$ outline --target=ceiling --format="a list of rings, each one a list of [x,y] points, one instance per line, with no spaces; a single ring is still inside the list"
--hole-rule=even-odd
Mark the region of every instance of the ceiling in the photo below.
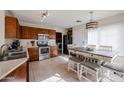
[[[10,12],[19,19],[19,21],[29,22],[34,24],[38,24],[45,25],[54,26],[66,28],[72,27],[78,25],[83,24],[87,22],[89,22],[90,18],[90,16],[89,11],[91,10],[48,10],[49,14],[49,15],[43,22],[39,21],[41,20],[41,12],[42,14],[43,10],[11,10]],[[98,20],[103,18],[112,16],[117,14],[122,13],[124,12],[123,10],[95,10],[93,14],[93,20]],[[79,23],[75,22],[76,20],[80,20],[83,21]]]

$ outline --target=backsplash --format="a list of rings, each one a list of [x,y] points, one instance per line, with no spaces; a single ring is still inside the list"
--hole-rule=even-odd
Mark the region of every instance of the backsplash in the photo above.
[[[20,43],[20,46],[23,46],[23,49],[26,50],[28,48],[26,47],[31,47],[32,46],[30,42],[33,41],[37,41],[34,39],[19,39]],[[10,44],[12,44],[13,41],[17,39],[7,39],[6,38],[5,43]],[[36,42],[35,45],[36,46],[37,46]]]
[[[23,49],[26,50],[27,48],[32,46],[31,43],[31,41],[35,41],[34,47],[35,46],[37,46],[37,40],[35,39],[19,39],[21,47],[22,45],[23,47]],[[56,46],[56,40],[54,39],[50,39],[48,43],[50,46]],[[7,39],[6,38],[5,43],[10,44],[12,44],[13,41],[17,39]]]
[[[54,39],[50,39],[48,43],[48,45],[52,46],[56,46],[56,40]]]

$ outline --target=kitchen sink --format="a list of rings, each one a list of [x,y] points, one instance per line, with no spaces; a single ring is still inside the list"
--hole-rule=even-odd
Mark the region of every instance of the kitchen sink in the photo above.
[[[22,58],[26,57],[26,52],[24,51],[21,51],[17,52],[9,52],[7,56],[5,56],[2,58],[0,58],[0,61],[4,61],[11,60],[15,59]]]
[[[8,52],[8,55],[11,56],[24,54],[27,52],[23,51],[11,51],[13,52]]]

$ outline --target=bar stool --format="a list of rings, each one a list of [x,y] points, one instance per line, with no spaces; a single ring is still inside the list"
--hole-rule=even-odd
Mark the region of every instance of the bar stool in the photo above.
[[[70,71],[70,70],[76,73],[77,75],[78,78],[79,76],[79,69],[81,68],[79,68],[81,61],[81,59],[75,57],[71,57],[69,58],[68,67],[68,71]]]
[[[95,76],[96,81],[98,82],[102,80],[102,75],[101,71],[102,73],[101,66],[96,63],[95,64],[96,60],[89,57],[86,57],[86,61],[81,63],[80,66],[79,75],[79,79],[81,82],[82,77],[89,81],[91,81],[87,76],[87,74],[92,74],[90,75]]]

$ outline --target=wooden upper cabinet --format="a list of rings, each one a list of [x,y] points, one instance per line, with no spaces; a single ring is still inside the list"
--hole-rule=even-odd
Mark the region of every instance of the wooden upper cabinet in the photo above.
[[[19,27],[19,23],[17,19],[18,18],[7,16],[5,16],[5,38],[20,38],[20,32]]]
[[[30,34],[29,39],[37,39],[38,34],[36,28],[32,27],[28,27],[30,28],[29,34],[29,36]]]
[[[21,26],[21,38],[24,39],[37,39],[38,38],[38,34],[48,34],[50,39],[56,39],[56,31],[55,30],[40,28],[31,27],[25,26]]]
[[[41,28],[37,28],[38,34],[48,34],[48,30],[46,29]]]
[[[38,35],[37,30],[37,29],[33,27],[23,26],[21,26],[21,38],[24,39],[37,39],[37,33]]]
[[[21,38],[24,39],[28,39],[29,37],[28,28],[24,26],[21,26]]]
[[[51,39],[56,39],[56,31],[54,30],[49,30],[48,32],[50,40]]]

